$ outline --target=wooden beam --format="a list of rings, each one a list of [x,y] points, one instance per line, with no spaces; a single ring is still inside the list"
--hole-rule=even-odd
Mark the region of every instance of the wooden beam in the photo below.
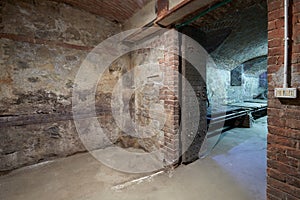
[[[173,8],[182,2],[184,0],[169,0],[169,9],[172,9]]]
[[[171,9],[164,15],[163,16],[159,16],[156,20],[155,23],[165,27],[167,27],[186,17],[191,14],[211,4],[216,2],[216,0],[185,0],[181,1],[177,6],[175,6]]]
[[[128,30],[136,28],[140,28],[145,26],[154,22],[157,17],[156,11],[155,13],[156,0],[152,0],[141,9],[137,12],[128,20],[123,24],[123,28],[124,30]]]
[[[148,26],[148,27],[163,26],[167,27],[171,25],[189,15],[197,11],[206,7],[212,3],[214,3],[218,0],[175,0],[171,1],[172,5],[172,9],[169,10],[170,0],[153,0],[139,11],[131,18],[125,22],[123,29],[126,30]],[[129,36],[126,40],[126,42],[133,43],[154,34],[154,29],[139,29],[133,34]],[[157,13],[155,12],[157,8]]]
[[[158,17],[163,16],[166,14],[167,14],[167,13],[169,9],[169,0],[157,0],[156,5],[157,11],[157,15]]]

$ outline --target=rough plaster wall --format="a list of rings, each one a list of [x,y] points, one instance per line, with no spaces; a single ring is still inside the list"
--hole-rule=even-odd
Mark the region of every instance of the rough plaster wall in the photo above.
[[[125,79],[123,75],[131,70],[131,58],[130,54],[125,54],[112,63],[99,80],[98,85],[96,91],[95,100],[96,112],[98,116],[98,120],[105,134],[109,141],[103,141],[98,148],[102,148],[112,143],[116,143],[123,147],[133,147],[132,138],[124,138],[122,131],[122,127],[119,126],[114,118],[112,111],[116,109],[122,112],[125,106],[129,106],[129,109],[132,114],[134,108],[130,105],[125,104],[124,102],[128,102],[133,105],[134,97],[132,100],[132,96],[128,96],[126,92],[121,92],[132,88],[133,77],[128,77],[131,79]],[[112,94],[118,82],[121,82],[121,90],[116,93],[114,106],[112,106],[113,97]],[[123,125],[127,123],[127,119],[122,117],[122,123]]]
[[[164,165],[173,165],[178,163],[180,154],[179,133],[179,112],[178,87],[179,81],[178,74],[179,58],[178,54],[179,50],[178,45],[177,33],[173,31],[169,31],[160,35],[150,38],[146,41],[142,41],[136,47],[144,47],[132,53],[132,67],[134,67],[135,101],[135,113],[133,117],[142,128],[138,131],[139,135],[143,139],[136,139],[137,143],[147,151],[154,151],[158,152],[157,158]]]
[[[257,76],[251,76],[245,75],[244,78],[244,99],[247,100],[253,99],[253,96],[255,96],[264,91],[265,89],[260,87],[259,84],[259,77]]]
[[[208,66],[207,70],[207,74],[208,96],[210,103],[215,105],[220,104],[224,104],[236,102],[242,102],[244,98],[244,83],[240,86],[230,86],[230,71],[210,66]]]
[[[207,80],[208,96],[209,100],[212,105],[221,104],[233,103],[238,102],[242,102],[245,100],[249,100],[254,98],[252,97],[257,95],[266,89],[259,87],[259,73],[253,74],[255,75],[249,74],[243,74],[242,82],[242,86],[230,86],[230,71],[213,67],[215,66],[208,65],[207,70]]]
[[[0,133],[0,171],[9,170],[51,158],[55,158],[73,154],[85,150],[79,139],[72,120],[71,105],[71,98],[74,79],[81,63],[91,49],[106,38],[115,33],[120,31],[120,26],[104,19],[63,4],[45,1],[37,1],[33,4],[22,1],[12,1],[1,1],[0,50],[1,54],[0,65]],[[101,111],[106,109],[101,104],[111,95],[102,87],[96,97],[99,119],[103,125],[111,129],[112,124],[109,114]],[[107,72],[106,80],[116,80],[122,71],[117,69]],[[106,81],[108,85],[115,82]]]
[[[164,112],[164,101],[160,99],[160,91],[162,87],[163,83],[163,72],[161,67],[158,61],[164,57],[164,52],[160,50],[156,49],[142,49],[132,53],[132,64],[134,68],[135,84],[135,109],[135,119],[138,124],[142,127],[138,132],[147,138],[143,139],[139,139],[138,143],[142,146],[148,151],[153,151],[161,147],[164,143],[164,137],[163,126],[162,122],[164,122],[163,118]]]
[[[131,124],[135,122],[135,112],[136,114],[135,105],[136,97],[134,92],[132,92],[134,89],[134,83],[135,79],[134,72],[134,67],[132,63],[132,53],[129,53],[122,56],[113,63],[106,72],[103,77],[99,82],[97,90],[96,101],[97,101],[96,105],[100,105],[106,107],[105,112],[110,114],[113,110],[120,115],[114,116],[111,113],[107,118],[107,116],[98,122],[103,123],[105,130],[106,134],[112,143],[116,144],[123,148],[133,148],[147,150],[144,146],[140,144],[136,138],[132,137],[133,132]],[[105,125],[107,120],[111,121],[110,122],[110,126]],[[119,121],[120,124],[117,124],[116,119],[120,116]],[[119,89],[116,90],[117,84],[121,84]],[[128,111],[130,117],[126,117],[127,111]],[[111,96],[114,91],[115,97]],[[105,102],[101,97],[102,95],[105,99]]]
[[[65,43],[87,46],[95,46],[104,39],[114,34],[116,29],[118,28],[118,25],[110,22],[101,17],[84,12],[73,8],[65,4],[52,2],[46,0],[38,1],[32,1],[34,4],[26,3],[31,1],[13,0],[10,1],[4,0],[2,11],[2,24],[1,33],[17,34],[35,38],[36,39],[42,39],[67,42]]]
[[[227,88],[229,88],[230,80],[230,71],[222,69],[217,68],[214,66],[208,65],[207,68],[207,89],[209,102],[212,104],[221,103],[225,104],[228,100]]]
[[[10,115],[33,114],[41,113],[46,114],[59,112],[60,113],[67,109],[70,111],[71,101],[71,95],[73,80],[76,74],[77,70],[85,56],[86,52],[79,51],[75,49],[67,49],[60,47],[48,47],[44,45],[39,45],[21,42],[18,42],[6,39],[1,39],[0,42],[3,57],[1,65],[1,76],[2,84],[0,85],[1,93],[1,115]]]

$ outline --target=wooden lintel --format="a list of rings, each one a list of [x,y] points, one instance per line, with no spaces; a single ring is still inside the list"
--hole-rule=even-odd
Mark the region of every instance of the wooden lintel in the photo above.
[[[161,16],[158,16],[158,17],[155,22],[155,23],[165,27],[167,27],[173,24],[191,14],[196,12],[197,11],[202,9],[211,4],[216,2],[216,0],[183,0],[183,1],[176,6],[175,6],[171,9],[165,14]]]
[[[168,13],[169,7],[169,0],[157,0],[156,3],[157,14],[158,18],[159,16],[163,16]]]

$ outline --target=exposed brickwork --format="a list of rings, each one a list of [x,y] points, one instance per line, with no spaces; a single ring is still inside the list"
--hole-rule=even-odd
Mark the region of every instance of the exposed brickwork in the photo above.
[[[164,86],[172,93],[169,95],[165,95],[165,110],[169,117],[168,117],[164,128],[164,137],[165,141],[164,145],[165,151],[165,158],[166,164],[175,164],[179,161],[180,151],[179,145],[180,141],[179,122],[180,119],[179,112],[180,107],[179,102],[179,87],[178,89],[179,83],[179,79],[178,75],[179,69],[179,49],[177,48],[174,49],[174,46],[179,47],[178,39],[178,35],[176,35],[176,32],[170,32],[169,35],[164,36],[167,38],[173,38],[171,39],[166,39],[168,42],[165,47],[166,52],[164,56],[163,63],[164,63],[163,68],[165,78],[164,81]]]
[[[268,3],[268,33],[269,39],[268,68],[269,92],[268,125],[268,145],[267,154],[268,158],[267,199],[271,200],[284,199],[295,200],[300,198],[300,117],[300,98],[291,100],[285,99],[278,99],[274,97],[274,88],[283,86],[283,78],[284,30],[284,0],[270,0]],[[289,82],[290,86],[298,88],[299,93],[300,80],[299,65],[300,61],[299,57],[300,53],[299,42],[300,22],[299,18],[300,14],[300,1],[291,1],[290,26],[291,24],[290,33],[291,34],[290,41],[290,68],[291,76]]]
[[[63,2],[84,10],[92,13],[98,15],[103,16],[110,20],[114,20],[119,22],[123,22],[128,19],[139,9],[140,9],[149,2],[151,1],[149,0],[138,0],[140,1],[134,0],[119,1],[99,0],[84,0],[86,1],[78,0],[53,0],[59,2]]]
[[[166,120],[161,129],[158,127],[152,131],[158,132],[162,132],[162,138],[155,138],[162,141],[153,141],[153,143],[159,142],[163,154],[163,158],[165,162],[165,165],[174,165],[178,163],[180,153],[179,113],[180,108],[179,106],[178,91],[179,79],[178,75],[179,59],[178,37],[177,33],[172,31],[164,34],[157,38],[150,39],[142,44],[154,50],[146,50],[141,51],[142,57],[135,54],[132,57],[135,68],[139,65],[150,64],[152,65],[148,75],[156,75],[158,79],[153,82],[159,83],[159,99],[153,99],[152,95],[144,94],[143,98],[150,99],[154,103],[160,105],[164,108],[156,111],[160,115],[164,114]],[[142,113],[138,110],[145,110],[146,106],[138,102],[135,110],[139,111],[136,114],[141,121],[152,121],[151,117]],[[138,70],[137,68],[135,79],[140,79],[146,83],[151,81],[149,77],[148,78],[143,76],[137,75]],[[147,89],[150,91],[156,91],[157,89],[154,83]],[[158,65],[159,69],[155,67]]]

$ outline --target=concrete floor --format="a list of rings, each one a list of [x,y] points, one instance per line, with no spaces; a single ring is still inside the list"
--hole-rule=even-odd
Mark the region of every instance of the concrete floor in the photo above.
[[[119,190],[114,189],[120,184],[125,183],[148,174],[128,174],[115,171],[101,164],[88,154],[81,154],[47,163],[18,170],[4,176],[0,177],[0,200],[54,200],[151,200],[190,200],[194,199],[213,200],[265,200],[266,178],[266,137],[267,133],[266,118],[261,118],[255,122],[252,129],[240,128],[233,129],[223,134],[223,139],[208,157],[186,166],[181,166],[174,171],[168,173],[164,173],[129,186]]]

